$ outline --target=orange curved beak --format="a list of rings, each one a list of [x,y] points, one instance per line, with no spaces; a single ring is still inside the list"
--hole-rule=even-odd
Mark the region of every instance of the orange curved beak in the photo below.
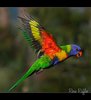
[[[80,50],[76,56],[77,58],[81,57],[83,52],[81,51]]]

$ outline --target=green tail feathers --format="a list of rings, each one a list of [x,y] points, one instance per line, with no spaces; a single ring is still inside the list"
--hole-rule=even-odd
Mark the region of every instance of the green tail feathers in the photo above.
[[[8,91],[9,93],[11,91],[16,87],[27,78],[27,77],[33,73],[35,69],[31,66],[29,70],[22,76],[24,77],[20,77],[22,78],[18,80]]]
[[[23,76],[24,77],[20,77],[22,78],[18,80],[8,91],[9,93],[11,91],[22,82],[29,76],[33,74],[35,72],[40,71],[38,70],[43,69],[49,67],[51,63],[51,60],[49,56],[45,55],[40,58],[41,59],[36,60],[36,61],[29,69]]]

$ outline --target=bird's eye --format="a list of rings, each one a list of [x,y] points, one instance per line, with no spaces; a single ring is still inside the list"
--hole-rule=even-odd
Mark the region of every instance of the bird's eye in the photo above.
[[[79,51],[77,47],[76,50],[77,51]]]

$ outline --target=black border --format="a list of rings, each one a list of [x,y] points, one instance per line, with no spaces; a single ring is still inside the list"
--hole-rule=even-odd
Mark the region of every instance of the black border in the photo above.
[[[0,0],[0,7],[86,7],[91,6],[91,2],[90,4],[91,1],[89,0]]]
[[[88,95],[89,97],[90,93],[87,93],[83,95],[84,94],[78,93],[1,93],[0,95],[0,99],[1,98],[5,99],[4,98],[11,100],[10,99],[14,100],[12,99],[18,99],[23,100],[21,99],[30,100],[28,99],[32,100],[36,99],[41,100],[39,99],[44,100],[65,100],[67,97],[67,100],[68,100],[70,96],[73,100],[76,99],[76,96],[79,100],[81,96],[81,100],[85,99],[86,97],[86,100]]]

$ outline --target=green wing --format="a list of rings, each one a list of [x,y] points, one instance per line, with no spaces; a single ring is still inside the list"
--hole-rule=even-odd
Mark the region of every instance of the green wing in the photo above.
[[[41,57],[41,58],[36,61],[29,69],[23,76],[24,77],[22,77],[10,88],[8,92],[9,92],[17,86],[29,76],[33,74],[33,73],[45,68],[49,67],[51,64],[51,59],[46,55],[42,56]]]

